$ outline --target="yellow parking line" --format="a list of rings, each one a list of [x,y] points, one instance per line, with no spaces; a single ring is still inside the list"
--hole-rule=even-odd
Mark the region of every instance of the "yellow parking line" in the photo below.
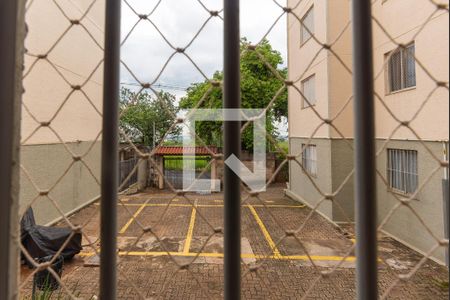
[[[274,255],[265,256],[267,255],[247,254],[243,253],[245,254],[241,254],[241,258],[246,259],[263,259],[286,260],[294,260],[309,261],[310,259],[313,261],[339,261],[352,262],[356,261],[356,257],[352,256],[347,257],[335,256],[321,256],[315,255],[309,257],[305,255],[294,255],[292,256]],[[147,252],[131,251],[133,252],[120,251],[118,256],[152,256],[156,257],[161,256],[186,257],[198,257],[223,258],[225,254],[221,253],[196,253],[188,252],[190,253],[176,252]],[[88,257],[93,256],[96,254],[93,252],[83,252],[78,255],[84,257]]]
[[[147,207],[168,207],[166,206],[173,207],[192,207],[192,205],[190,204],[181,204],[173,203],[175,204],[164,203],[160,203],[158,204],[146,204]],[[142,204],[125,204],[125,206],[139,206]]]
[[[304,208],[307,206],[303,205],[253,205],[253,207],[262,208],[268,207],[269,208]]]
[[[265,238],[272,250],[275,256],[280,256],[280,253],[276,245],[267,229],[257,213],[253,206],[249,205],[248,206],[248,207],[253,215],[261,230],[262,231]]]
[[[190,248],[193,236],[194,229],[196,217],[196,207],[193,207],[192,211],[189,225],[188,230],[187,236],[185,242],[184,249],[183,253],[185,254],[189,253]],[[197,203],[198,202],[194,203],[197,204]]]
[[[352,262],[356,261],[356,257],[351,256],[347,257],[335,256],[319,256],[315,255],[309,257],[305,255],[295,255],[293,256],[283,256],[279,259],[290,260],[300,260],[309,261],[310,259],[313,261],[341,261]]]
[[[119,234],[122,234],[126,232],[126,231],[133,222],[142,211],[147,205],[145,203],[140,206],[140,207],[135,213],[124,226],[120,229]]]
[[[303,205],[282,205],[284,204],[276,205],[278,204],[270,205],[264,205],[261,204],[257,205],[242,205],[242,207],[247,207],[251,206],[255,208],[266,208],[264,207],[271,208],[304,208],[307,206]],[[166,203],[152,204],[149,203],[144,206],[151,207],[167,207],[165,206],[174,207],[192,207],[192,205],[190,204],[170,204]],[[204,208],[215,208],[215,207],[219,208],[224,207],[224,205],[218,204],[198,204],[197,207]],[[133,207],[145,205],[141,203],[125,203],[121,205],[118,206],[128,206]],[[95,205],[99,205],[97,202]]]

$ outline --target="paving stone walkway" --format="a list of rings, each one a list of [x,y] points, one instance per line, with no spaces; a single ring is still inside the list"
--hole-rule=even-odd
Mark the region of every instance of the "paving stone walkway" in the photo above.
[[[203,195],[188,195],[188,200],[165,193],[151,191],[147,193],[124,197],[118,213],[119,280],[118,285],[118,299],[223,299],[223,205],[223,194]],[[354,241],[351,228],[341,228],[335,226],[302,204],[285,197],[282,186],[274,186],[259,199],[251,198],[242,205],[242,294],[244,299],[355,299],[355,259],[353,249]],[[428,260],[410,280],[399,281],[390,292],[387,299],[448,299],[448,271],[443,267]],[[422,260],[420,255],[388,237],[380,237],[379,285],[381,294],[390,288],[401,274],[407,274]],[[86,246],[82,253],[64,266],[63,281],[68,290],[78,297],[93,299],[97,298],[99,273],[98,258],[92,248]],[[85,224],[83,231],[94,242],[94,247],[99,247],[99,204],[93,204],[69,218],[75,224]],[[21,279],[25,283],[21,298],[31,298],[31,279],[26,277],[31,272],[23,266]],[[64,299],[68,296],[63,290],[53,294],[53,299]],[[294,237],[292,232],[301,228]]]

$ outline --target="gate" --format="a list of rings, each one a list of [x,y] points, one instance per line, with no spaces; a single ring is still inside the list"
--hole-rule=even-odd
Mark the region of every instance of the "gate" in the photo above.
[[[182,190],[183,189],[183,157],[170,156],[166,156],[164,159],[164,176],[168,183],[176,189]],[[186,163],[190,166],[195,166],[195,179],[211,179],[211,170],[208,168],[204,169],[208,164],[208,158],[204,157],[192,157],[188,158],[184,158],[191,161]],[[188,180],[191,182],[194,179],[192,178]]]
[[[122,190],[124,190],[128,188],[132,185],[138,182],[138,176],[137,172],[134,172],[134,170],[139,161],[139,159],[135,158],[119,162],[119,181],[121,184]]]

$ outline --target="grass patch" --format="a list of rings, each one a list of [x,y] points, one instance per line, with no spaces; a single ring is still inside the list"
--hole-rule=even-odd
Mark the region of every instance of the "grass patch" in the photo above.
[[[166,156],[168,157],[164,157],[164,168],[167,170],[176,170],[180,171],[183,170],[183,156]],[[195,157],[191,156],[193,157],[185,157],[185,159],[187,159],[191,161],[193,164],[195,159],[195,170],[200,171],[204,170],[207,167],[210,160],[210,157],[206,156],[199,156]],[[208,167],[208,170],[210,170],[210,167]]]

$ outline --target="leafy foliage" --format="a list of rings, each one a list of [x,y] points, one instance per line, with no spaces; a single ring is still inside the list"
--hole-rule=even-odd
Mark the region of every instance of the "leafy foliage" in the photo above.
[[[241,58],[241,86],[242,108],[266,108],[278,92],[285,85],[282,81],[274,75],[270,68],[266,64],[258,55],[258,53],[263,56],[270,67],[278,71],[281,76],[284,80],[287,75],[287,69],[278,69],[283,62],[282,56],[278,51],[274,50],[268,41],[265,40],[257,46],[256,51],[246,51]],[[223,97],[221,88],[213,86],[208,80],[203,82],[192,84],[187,91],[187,96],[181,99],[180,106],[181,110],[195,107],[205,95],[209,89],[213,89],[209,95],[200,106],[200,108],[222,108],[222,99]],[[274,137],[278,136],[274,125],[275,121],[280,121],[284,118],[287,118],[287,92],[285,88],[277,98],[274,104],[267,112],[267,132]],[[223,133],[222,126],[222,122],[196,122],[196,129],[197,135],[206,143],[221,146]],[[242,149],[247,150],[252,150],[253,146],[253,125],[246,127],[243,133],[242,145]],[[212,81],[221,81],[223,78],[223,71],[217,71],[213,76]],[[242,39],[241,51],[244,51],[250,44],[246,39]]]
[[[175,96],[169,93],[162,91],[153,97],[145,91],[140,93],[136,93],[126,88],[122,88],[120,98],[120,110],[121,114],[120,121],[120,128],[135,142],[141,143],[148,146],[152,146],[154,141],[156,145],[159,144],[174,122],[174,118],[178,112],[178,108],[175,104]],[[175,128],[169,132],[170,137],[174,138],[179,136],[180,132],[180,128]]]

